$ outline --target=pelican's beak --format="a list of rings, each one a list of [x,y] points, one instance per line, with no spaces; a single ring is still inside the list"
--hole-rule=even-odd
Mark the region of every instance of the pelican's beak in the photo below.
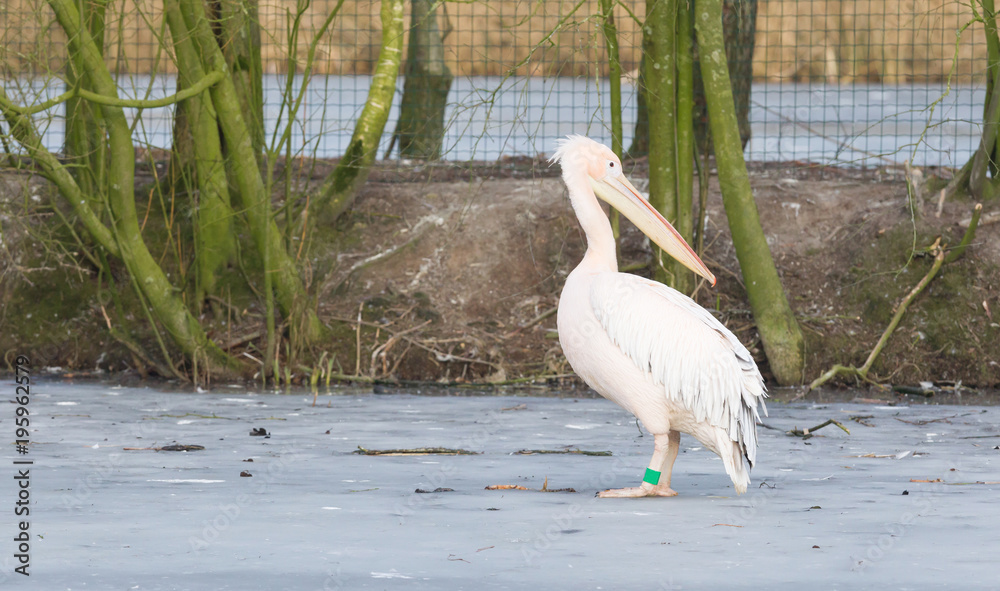
[[[667,253],[695,273],[705,278],[714,286],[716,282],[716,278],[694,251],[677,231],[638,191],[623,175],[617,178],[606,177],[600,180],[590,179],[596,195],[611,205],[633,222],[642,232]]]

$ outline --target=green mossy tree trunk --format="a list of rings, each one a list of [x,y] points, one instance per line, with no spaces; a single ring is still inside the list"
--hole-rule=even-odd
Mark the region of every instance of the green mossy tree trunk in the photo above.
[[[66,129],[64,150],[66,162],[73,176],[86,198],[97,200],[92,205],[101,211],[100,197],[106,190],[107,147],[100,108],[79,97],[71,97],[66,103]],[[104,51],[104,34],[107,0],[95,0],[79,4],[84,22],[101,55]],[[66,67],[67,86],[71,88],[78,86],[93,91],[92,83],[88,79],[81,63],[71,55]]]
[[[348,148],[335,169],[324,182],[320,189],[315,205],[316,215],[310,217],[317,223],[331,224],[350,207],[367,178],[377,154],[378,145],[387,121],[393,98],[402,55],[404,5],[403,0],[383,0],[381,7],[382,34],[380,51],[366,103],[358,120]]]
[[[692,213],[694,140],[692,123],[693,101],[693,86],[690,12],[687,0],[648,0],[646,20],[643,30],[644,73],[649,130],[649,200],[690,244],[692,240]],[[654,263],[656,279],[686,293],[690,293],[694,285],[694,275],[672,257],[662,255],[657,248],[658,257]]]
[[[677,213],[676,92],[676,53],[675,48],[677,0],[647,0],[642,42],[644,63],[643,76],[645,80],[646,100],[649,124],[649,173],[648,200],[668,221],[675,222]],[[673,286],[674,279],[667,270],[669,256],[665,256],[655,245],[654,275],[657,281]]]
[[[742,143],[744,148],[750,137],[749,107],[752,81],[752,63],[755,39],[757,7],[758,0],[725,0],[723,20],[727,55],[732,81]],[[692,30],[690,34],[694,49],[694,123],[697,144],[700,152],[710,151],[710,135],[703,87],[698,61],[698,50]],[[627,153],[632,157],[640,157],[649,154],[649,126],[643,66],[641,62],[636,92],[637,105],[633,141]],[[687,7],[682,3],[679,9],[683,10]]]
[[[261,261],[265,264],[264,270],[274,287],[279,305],[290,325],[296,345],[307,345],[317,342],[325,332],[310,302],[295,262],[286,249],[281,234],[273,217],[270,199],[266,192],[251,129],[244,118],[238,92],[232,79],[228,75],[211,87],[212,102],[221,127],[226,149],[226,160],[228,176],[234,186]],[[180,0],[180,8],[205,70],[228,72],[228,66],[211,28],[201,0]]]
[[[694,105],[694,91],[693,26],[691,8],[692,0],[678,0],[675,43],[676,61],[676,87],[677,87],[675,144],[676,148],[676,207],[675,228],[689,244],[693,243],[693,231],[694,223],[692,206],[694,189],[693,185],[694,175],[695,141],[693,117]],[[692,293],[696,282],[695,275],[676,260],[670,258],[670,270],[675,280],[675,288],[684,293]]]
[[[172,339],[194,363],[207,365],[209,370],[235,370],[241,367],[208,339],[197,320],[187,309],[175,289],[150,253],[143,240],[136,212],[134,189],[135,153],[131,138],[131,130],[122,107],[103,103],[99,109],[106,126],[109,151],[107,175],[112,181],[108,183],[107,194],[112,234],[120,256],[138,290],[144,298],[154,316],[166,329]],[[94,92],[105,97],[117,98],[117,88],[105,65],[101,52],[87,28],[83,26],[80,14],[72,0],[47,0],[68,37],[70,54],[79,67],[79,71],[90,83]]]
[[[197,312],[208,295],[217,295],[216,287],[219,276],[234,254],[236,245],[233,230],[234,213],[231,207],[229,189],[218,123],[209,96],[200,94],[178,103],[176,111],[184,115],[175,121],[175,140],[179,135],[190,139],[173,154],[189,151],[191,158],[186,164],[193,167],[193,171],[185,172],[184,177],[194,176],[197,192],[191,191],[196,212],[195,237],[195,295],[192,308]],[[201,61],[192,41],[177,0],[165,0],[164,5],[166,19],[171,32],[178,69],[178,88],[187,88],[206,76]],[[185,162],[175,161],[171,166],[183,166]]]
[[[173,118],[172,134],[166,185],[172,194],[181,193],[191,193],[197,190],[197,180],[195,176],[196,162],[194,138],[192,136],[189,111],[196,106],[194,101],[190,100],[180,102],[175,106]],[[177,90],[184,90],[181,73],[183,66],[178,66]]]
[[[453,77],[445,62],[443,38],[436,16],[437,1],[433,0],[411,0],[411,24],[403,92],[400,104],[400,114],[395,134],[399,144],[399,155],[404,158],[431,160],[441,158],[445,126],[445,111]]]
[[[994,0],[978,0],[980,7],[979,16],[984,26],[987,48],[986,95],[984,103],[983,122],[979,145],[975,153],[949,183],[945,191],[950,194],[960,189],[966,190],[977,200],[989,201],[1000,197],[1000,180],[998,160],[1000,156],[1000,144],[998,140],[1000,128],[1000,35],[998,35],[997,17]]]
[[[623,155],[623,139],[621,93],[621,68],[618,36],[614,16],[615,0],[601,0],[602,20],[602,27],[609,63],[609,81],[610,99],[609,103],[611,119],[612,143],[612,150],[620,159]]]
[[[263,153],[264,143],[261,38],[259,19],[258,0],[210,0],[211,17],[215,23],[214,29],[238,97],[255,153],[260,157]]]
[[[609,86],[610,96],[609,105],[611,118],[612,150],[619,159],[623,159],[623,132],[621,96],[621,68],[618,35],[614,17],[615,0],[601,0],[602,22],[602,27],[609,64]],[[616,252],[620,253],[620,213],[612,208],[610,215],[613,235],[616,245]]]
[[[772,372],[780,385],[801,383],[804,375],[805,358],[803,336],[787,300],[761,226],[744,159],[732,89],[729,77],[722,27],[722,0],[695,0],[695,26],[700,52],[700,65],[706,92],[706,101],[724,204],[734,244],[754,316]]]
[[[749,119],[750,96],[753,77],[752,64],[754,51],[758,0],[723,0],[723,25],[726,52],[742,146],[745,147],[750,138],[751,131]],[[699,153],[711,152],[711,138],[706,107],[704,86],[702,81],[700,68],[694,67],[694,125]],[[695,44],[695,62],[698,62],[698,48]]]
[[[1000,121],[996,106],[992,100],[994,92],[1000,82],[1000,39],[997,26],[994,0],[980,0],[982,11],[980,15],[983,21],[987,47],[987,95],[984,104],[984,125],[996,128]],[[989,172],[992,178],[996,179],[1000,170],[1000,142],[996,142],[996,134],[994,130],[993,135],[991,158],[983,158],[989,162]],[[977,197],[994,196],[998,193],[994,187],[990,187],[990,194],[984,194],[981,179],[986,175],[974,175],[978,191],[974,193]]]
[[[649,124],[645,77],[645,53],[640,59],[639,73],[637,78],[635,94],[636,98],[636,119],[632,141],[627,153],[629,158],[639,158],[649,154]]]

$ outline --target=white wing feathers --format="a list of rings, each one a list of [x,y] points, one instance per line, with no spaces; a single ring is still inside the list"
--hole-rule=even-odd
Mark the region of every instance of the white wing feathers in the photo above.
[[[757,445],[755,423],[759,420],[758,403],[766,415],[763,399],[766,395],[763,379],[749,352],[727,328],[706,310],[681,293],[664,285],[634,275],[608,272],[591,282],[590,302],[596,316],[611,339],[655,384],[664,386],[666,396],[689,410],[698,422],[707,421],[710,425],[724,429],[732,441],[737,443],[750,465],[754,465]]]

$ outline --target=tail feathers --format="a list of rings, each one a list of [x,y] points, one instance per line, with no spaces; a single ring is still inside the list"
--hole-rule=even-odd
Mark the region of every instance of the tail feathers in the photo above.
[[[740,443],[731,441],[726,435],[720,435],[718,444],[719,454],[723,462],[727,473],[733,481],[735,489],[739,494],[745,493],[750,482],[750,478],[748,466],[749,462]]]

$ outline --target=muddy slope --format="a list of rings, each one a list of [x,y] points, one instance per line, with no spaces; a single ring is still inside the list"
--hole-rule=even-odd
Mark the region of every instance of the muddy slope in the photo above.
[[[586,248],[559,179],[547,173],[433,180],[378,174],[333,237],[322,237],[312,248],[308,280],[319,294],[320,313],[340,337],[313,355],[327,354],[342,372],[378,378],[448,381],[507,381],[536,376],[556,377],[572,374],[558,347],[554,312],[563,280]],[[790,299],[808,337],[808,380],[835,363],[862,364],[901,299],[929,269],[930,259],[913,254],[940,234],[948,244],[957,244],[973,206],[965,200],[946,203],[939,219],[930,200],[917,215],[907,207],[905,182],[891,171],[861,172],[771,167],[756,170],[753,181],[762,221]],[[1,346],[6,354],[28,350],[41,364],[86,371],[132,367],[137,361],[106,336],[94,278],[68,261],[71,255],[43,250],[36,234],[40,226],[16,215],[33,199],[44,200],[46,187],[5,177],[1,300],[3,305]],[[1000,384],[1000,225],[987,223],[963,259],[946,266],[910,310],[874,368],[875,378],[904,384],[928,380],[987,386]],[[746,298],[717,188],[712,184],[709,201],[705,260],[720,279],[717,288],[699,287],[695,297],[735,331],[767,370]],[[251,304],[237,321],[213,333],[218,342],[236,342],[260,328],[260,313]],[[624,265],[639,265],[651,259],[645,239],[626,223],[622,253]],[[997,206],[987,204],[986,217],[996,214]],[[359,311],[366,324],[356,330]],[[641,187],[642,170],[633,173]]]

